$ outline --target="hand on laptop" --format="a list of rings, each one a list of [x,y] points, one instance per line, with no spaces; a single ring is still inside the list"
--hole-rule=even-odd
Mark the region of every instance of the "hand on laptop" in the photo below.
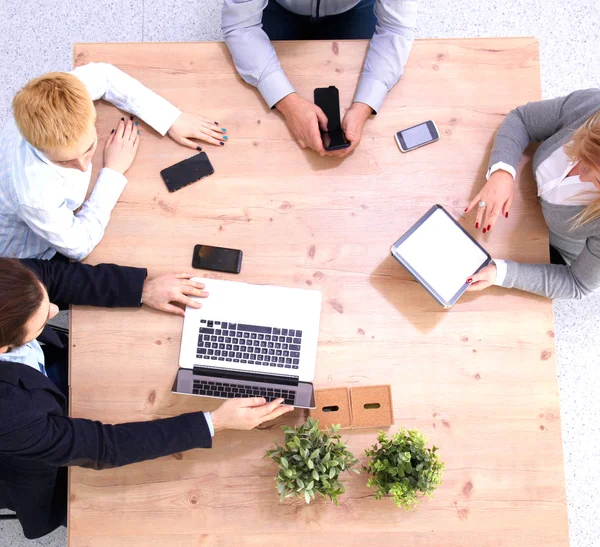
[[[187,305],[194,308],[200,308],[202,304],[190,296],[205,298],[210,294],[202,290],[206,286],[202,283],[190,280],[196,275],[187,273],[179,273],[177,274],[165,274],[145,280],[142,293],[142,303],[159,310],[182,316],[184,316],[184,309],[176,304],[180,304]]]
[[[225,429],[248,430],[252,429],[263,423],[277,418],[284,414],[293,410],[293,406],[282,405],[284,399],[276,399],[267,404],[264,398],[257,397],[255,398],[240,398],[230,399],[225,402],[216,410],[210,413],[215,432]]]
[[[310,148],[317,152],[322,156],[326,155],[319,128],[326,132],[327,128],[327,118],[321,108],[296,93],[291,93],[282,99],[276,104],[276,108],[284,115],[289,129],[301,149]]]
[[[195,139],[216,145],[224,145],[227,140],[226,129],[217,122],[194,114],[183,112],[177,119],[168,130],[168,134],[175,142],[193,149],[198,149],[198,143],[190,139]]]
[[[140,133],[132,118],[127,120],[122,118],[107,140],[104,151],[104,166],[117,172],[123,174],[130,168],[136,155],[140,140]]]

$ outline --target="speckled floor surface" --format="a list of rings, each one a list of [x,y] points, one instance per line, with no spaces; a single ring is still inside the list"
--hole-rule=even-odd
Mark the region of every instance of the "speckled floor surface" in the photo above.
[[[79,41],[195,41],[220,39],[220,0],[98,0],[91,2],[81,0],[0,0],[0,127],[9,115],[11,97],[28,79],[50,70],[68,70],[71,66],[72,43]],[[453,0],[422,0],[418,37],[536,36],[540,39],[543,97],[548,98],[581,88],[600,86],[600,3],[596,0],[507,0],[460,2]],[[554,303],[555,325],[571,547],[600,546],[600,399],[600,295],[582,301]],[[24,540],[18,525],[0,520],[0,547],[45,546],[57,547],[65,545],[65,531],[61,530],[33,543]]]

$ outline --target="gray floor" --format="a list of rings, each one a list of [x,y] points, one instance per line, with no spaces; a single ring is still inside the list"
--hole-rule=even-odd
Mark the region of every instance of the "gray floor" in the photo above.
[[[0,127],[9,114],[11,99],[16,90],[32,77],[51,70],[68,70],[71,66],[72,43],[79,41],[193,41],[220,39],[220,0],[95,0],[91,2],[80,0],[55,1],[51,0],[0,0],[0,34],[3,38],[0,50]],[[418,37],[536,36],[540,39],[543,93],[546,99],[581,88],[600,86],[600,38],[598,32],[600,4],[597,0],[506,0],[463,2],[452,0],[422,0]],[[555,302],[556,340],[571,543],[572,547],[600,546],[600,513],[597,494],[600,489],[600,402],[598,395],[600,372],[598,353],[600,345],[600,295],[580,302]],[[37,542],[25,542],[16,524],[0,523],[0,547],[27,545],[62,546],[65,541],[65,533],[61,530]]]

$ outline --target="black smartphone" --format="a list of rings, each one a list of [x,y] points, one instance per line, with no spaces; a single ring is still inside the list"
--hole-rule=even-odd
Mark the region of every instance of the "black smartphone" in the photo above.
[[[162,170],[160,174],[164,181],[169,192],[174,192],[208,176],[214,173],[213,167],[205,152],[202,152],[194,156]]]
[[[395,139],[399,147],[402,152],[407,152],[435,141],[439,140],[439,131],[434,121],[430,120],[400,131],[395,134]]]
[[[203,245],[197,244],[194,248],[192,263],[193,268],[237,274],[241,272],[241,267],[243,254],[241,250]]]
[[[338,89],[334,86],[330,86],[326,88],[316,88],[314,91],[314,103],[321,108],[327,117],[328,121],[328,132],[321,131],[324,149],[330,151],[343,149],[349,147],[350,143],[346,138],[341,126],[339,95]]]

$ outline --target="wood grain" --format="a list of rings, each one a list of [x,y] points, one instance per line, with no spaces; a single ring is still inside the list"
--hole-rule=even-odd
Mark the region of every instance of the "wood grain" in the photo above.
[[[345,161],[323,158],[296,148],[278,112],[269,111],[256,91],[240,81],[224,44],[77,44],[73,53],[77,65],[96,60],[113,63],[186,110],[213,117],[229,130],[230,140],[225,147],[206,147],[216,174],[175,194],[168,194],[158,174],[161,169],[192,154],[144,126],[139,153],[103,240],[88,259],[89,263],[110,262],[148,267],[151,274],[189,269],[193,244],[203,243],[244,249],[244,268],[236,280],[320,289],[324,296],[315,384],[319,388],[392,383],[395,425],[420,428],[439,448],[446,467],[444,481],[434,496],[409,513],[396,509],[390,500],[375,501],[363,475],[348,477],[348,489],[339,508],[322,503],[278,502],[274,486],[275,469],[262,456],[271,443],[282,438],[279,423],[251,432],[218,434],[210,451],[193,451],[105,472],[71,468],[69,537],[71,547],[172,546],[249,546],[295,542],[301,546],[344,545],[397,545],[451,547],[568,545],[568,539],[551,302],[537,297],[496,288],[463,297],[451,312],[443,311],[389,255],[389,246],[433,203],[443,203],[469,230],[474,217],[463,218],[463,209],[482,185],[493,134],[510,108],[540,97],[538,45],[534,38],[416,41],[402,81],[392,90],[379,114],[368,122],[361,146]],[[177,366],[182,319],[149,310],[96,310],[76,306],[72,311],[71,414],[111,423],[151,419],[214,407],[218,403],[169,393]],[[313,88],[335,84],[340,90],[342,108],[349,107],[366,51],[365,41],[343,42],[292,42],[275,44],[282,64],[295,87],[310,98]],[[537,206],[529,150],[521,163],[517,195],[509,219],[500,221],[489,235],[477,237],[493,256],[523,261],[548,261],[547,231]],[[443,136],[437,144],[401,155],[392,137],[397,129],[434,118]],[[101,145],[120,116],[113,106],[98,104],[98,131]],[[357,457],[374,441],[376,430],[344,431]],[[297,410],[285,422],[300,422],[306,415]],[[101,164],[100,151],[93,160],[96,172]]]

